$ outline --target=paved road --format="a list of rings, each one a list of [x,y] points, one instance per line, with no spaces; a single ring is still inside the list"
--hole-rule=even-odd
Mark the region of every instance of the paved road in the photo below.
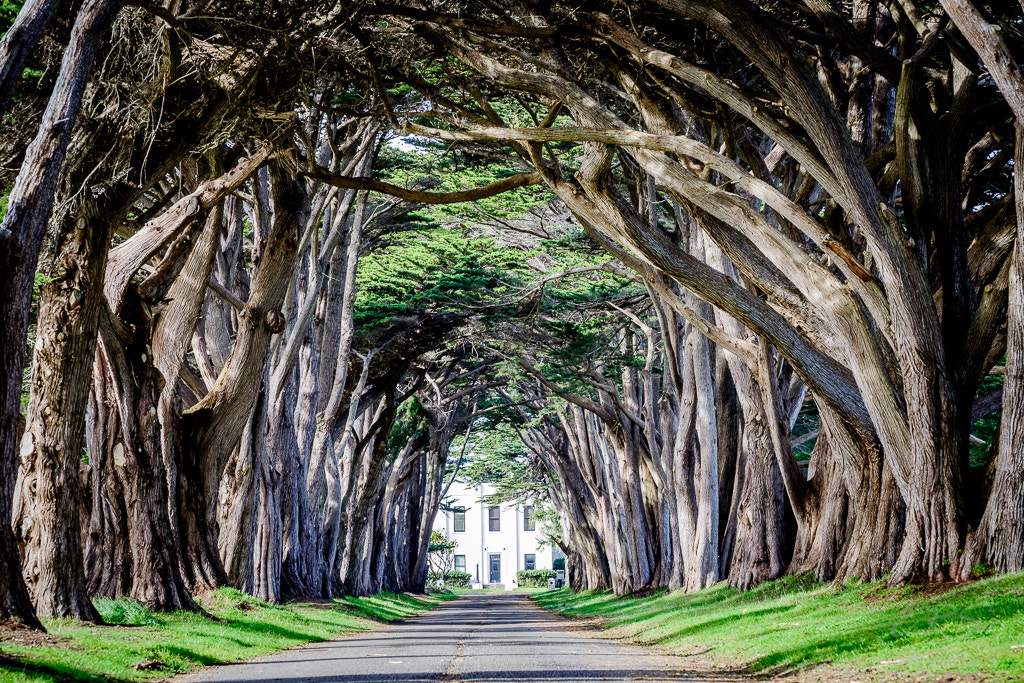
[[[662,682],[730,680],[676,670],[687,661],[573,631],[573,623],[540,609],[522,594],[473,594],[444,604],[428,613],[360,635],[299,648],[248,663],[218,666],[186,678],[191,683],[258,681],[284,681],[290,683],[360,683],[379,682],[408,683],[488,683],[494,681],[522,681],[530,683],[572,683],[586,681],[658,681]]]

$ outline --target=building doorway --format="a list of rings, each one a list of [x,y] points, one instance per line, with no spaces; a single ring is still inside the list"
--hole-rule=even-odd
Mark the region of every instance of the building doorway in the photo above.
[[[501,562],[501,558],[500,554],[489,554],[489,564],[490,568],[489,575],[489,583],[494,584],[501,583],[501,573],[500,568]]]

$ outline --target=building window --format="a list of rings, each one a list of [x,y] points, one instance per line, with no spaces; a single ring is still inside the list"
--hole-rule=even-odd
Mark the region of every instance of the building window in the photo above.
[[[454,532],[466,532],[466,513],[464,509],[454,511]]]
[[[454,555],[454,571],[466,573],[466,555]]]
[[[536,558],[535,554],[524,554],[524,569],[529,571],[536,569]]]
[[[534,506],[529,505],[524,507],[523,527],[525,531],[535,531]]]
[[[489,508],[489,531],[496,532],[500,531],[500,510],[499,506],[493,506]]]

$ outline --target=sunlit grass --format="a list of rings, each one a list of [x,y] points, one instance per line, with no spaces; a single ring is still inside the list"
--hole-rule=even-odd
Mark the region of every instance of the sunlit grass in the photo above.
[[[151,614],[139,604],[126,600],[99,600],[97,606],[105,620],[129,625],[87,626],[72,620],[45,620],[49,634],[63,640],[58,644],[29,646],[0,642],[0,682],[79,681],[101,682],[120,681],[150,681],[189,671],[205,665],[243,660],[309,642],[319,642],[373,627],[375,623],[394,621],[430,610],[441,601],[441,597],[386,594],[376,596],[274,606],[231,589],[221,589],[205,597],[202,604],[218,621],[190,613]]]
[[[618,598],[608,593],[557,591],[535,596],[540,605],[572,615],[602,617],[636,641],[666,645],[685,652],[701,652],[727,663],[761,673],[828,664],[840,670],[940,674],[991,674],[991,680],[1022,680],[1024,676],[1024,573],[986,579],[940,592],[933,588],[910,587],[890,590],[881,582],[837,588],[802,577],[787,577],[742,594],[722,584],[694,594],[670,593]]]

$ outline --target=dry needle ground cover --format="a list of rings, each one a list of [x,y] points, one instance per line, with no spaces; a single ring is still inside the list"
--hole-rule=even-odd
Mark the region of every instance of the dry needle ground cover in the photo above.
[[[23,630],[0,630],[0,682],[82,681],[109,683],[113,681],[148,681],[194,670],[202,666],[241,660],[311,642],[323,641],[427,611],[438,604],[440,597],[385,594],[377,596],[275,606],[257,601],[232,589],[221,589],[202,598],[202,604],[216,620],[192,613],[152,614],[136,603],[125,600],[100,600],[96,603],[103,617],[115,626],[86,626],[70,620],[46,620],[47,635]]]
[[[787,577],[743,594],[722,584],[694,594],[662,592],[640,596],[618,598],[608,593],[574,593],[565,589],[535,596],[540,605],[571,616],[600,618],[602,625],[635,642],[662,645],[678,653],[710,658],[721,667],[748,672],[756,676],[788,675],[804,680],[959,680],[1024,681],[1024,574],[1012,574],[956,585],[887,589],[882,582],[838,587],[815,582],[807,577]]]

